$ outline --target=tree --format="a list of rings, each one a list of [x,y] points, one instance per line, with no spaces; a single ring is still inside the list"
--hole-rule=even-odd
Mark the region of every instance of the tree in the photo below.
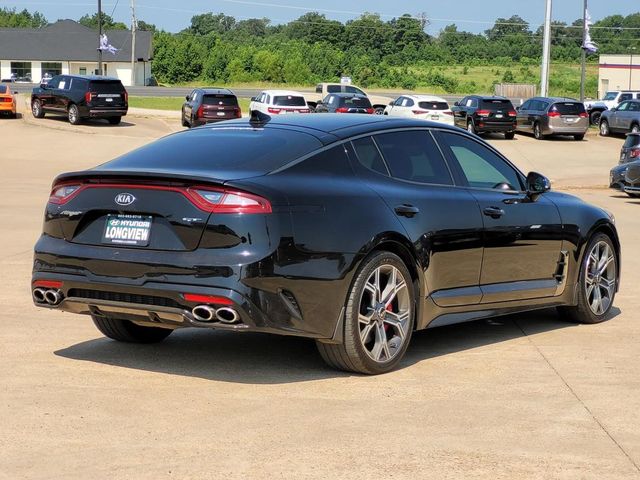
[[[143,31],[148,31],[155,32],[158,30],[157,29],[156,25],[148,23],[142,20],[138,20],[137,23],[137,29]]]
[[[290,39],[300,40],[312,44],[319,42],[326,42],[335,46],[340,46],[343,44],[344,26],[340,22],[332,20],[328,20],[325,15],[317,12],[309,12],[286,25],[283,30],[283,34]]]
[[[236,25],[236,21],[234,17],[229,16],[222,14],[205,13],[191,17],[191,24],[187,32],[197,35],[207,35],[211,33],[223,34],[229,32]]]
[[[528,38],[531,34],[528,23],[518,15],[514,15],[509,18],[498,18],[493,27],[485,32],[489,40],[493,41],[505,38],[522,37]]]
[[[44,15],[36,11],[32,14],[25,9],[19,12],[15,9],[4,8],[0,8],[0,27],[19,28],[40,28],[46,26],[48,23]]]
[[[128,30],[129,28],[127,25],[121,22],[115,22],[113,18],[109,15],[103,12],[101,16],[102,18],[102,30]],[[98,14],[97,12],[90,16],[86,14],[79,19],[79,23],[87,27],[94,29],[98,29],[99,20],[98,18]]]

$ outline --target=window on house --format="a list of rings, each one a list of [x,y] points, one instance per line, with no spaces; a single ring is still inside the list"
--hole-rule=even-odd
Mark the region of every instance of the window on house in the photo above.
[[[42,62],[41,67],[42,75],[48,72],[51,76],[62,75],[62,62]]]
[[[11,62],[11,73],[15,75],[16,80],[26,80],[31,81],[32,69],[31,62]]]

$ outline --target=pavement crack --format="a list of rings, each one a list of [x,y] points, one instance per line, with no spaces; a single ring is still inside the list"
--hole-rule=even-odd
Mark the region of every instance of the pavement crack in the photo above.
[[[514,323],[526,338],[529,343],[533,346],[549,367],[563,383],[569,391],[593,420],[624,455],[636,470],[640,473],[640,467],[624,448],[615,438],[584,402],[550,361],[548,358],[531,338],[517,321],[513,320]]]

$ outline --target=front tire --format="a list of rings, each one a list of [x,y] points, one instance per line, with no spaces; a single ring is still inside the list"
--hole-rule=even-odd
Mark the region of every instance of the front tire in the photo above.
[[[593,111],[590,115],[590,120],[591,124],[597,126],[599,125],[602,113],[601,111]]]
[[[395,368],[405,354],[412,335],[415,310],[415,291],[410,274],[402,260],[394,254],[387,252],[377,252],[365,259],[358,272],[348,294],[345,308],[344,325],[344,340],[342,344],[328,344],[317,341],[318,349],[325,362],[337,369],[366,374],[378,374],[385,373]]]
[[[605,320],[613,304],[617,286],[617,274],[618,268],[616,252],[611,239],[607,234],[598,233],[592,237],[588,244],[580,266],[580,272],[578,282],[577,306],[559,307],[559,312],[569,320],[577,323],[594,324],[599,323]]]
[[[81,122],[81,120],[79,112],[77,105],[73,104],[71,104],[68,109],[68,119],[70,124],[75,125],[79,125]]]
[[[376,107],[374,110],[374,114],[377,115],[383,115],[385,110],[385,107]]]
[[[174,330],[155,327],[149,327],[141,326],[127,320],[122,320],[96,316],[92,315],[93,322],[99,331],[107,337],[117,341],[131,343],[141,343],[145,344],[161,342],[173,332]]]
[[[121,123],[121,117],[119,116],[115,117],[110,117],[108,118],[108,122],[112,125],[117,125]]]
[[[34,100],[32,103],[32,114],[34,117],[39,119],[44,118],[45,114],[42,108],[42,104],[41,104],[40,100]]]
[[[599,127],[601,136],[605,137],[610,135],[610,130],[608,121],[605,119],[601,119]]]
[[[506,132],[504,135],[506,140],[513,140],[515,137],[515,132]]]
[[[467,131],[472,134],[477,134],[477,132],[473,123],[474,122],[470,120],[467,124]]]
[[[583,141],[585,136],[584,134],[580,134],[578,135],[574,135],[574,140],[577,141]]]

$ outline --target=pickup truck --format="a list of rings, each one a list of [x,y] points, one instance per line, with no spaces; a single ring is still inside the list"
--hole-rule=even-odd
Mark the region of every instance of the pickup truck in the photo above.
[[[591,124],[595,125],[599,125],[601,115],[605,110],[609,110],[616,106],[623,101],[634,99],[640,99],[640,91],[636,90],[622,90],[620,91],[608,91],[601,100],[589,100],[584,102],[585,108],[590,117]]]
[[[316,86],[315,93],[310,95],[305,95],[307,99],[307,103],[313,110],[329,93],[350,93],[364,95],[368,97],[374,109],[374,113],[378,115],[383,115],[385,108],[395,99],[383,96],[369,95],[363,90],[356,86],[348,84],[332,83],[321,83]]]

